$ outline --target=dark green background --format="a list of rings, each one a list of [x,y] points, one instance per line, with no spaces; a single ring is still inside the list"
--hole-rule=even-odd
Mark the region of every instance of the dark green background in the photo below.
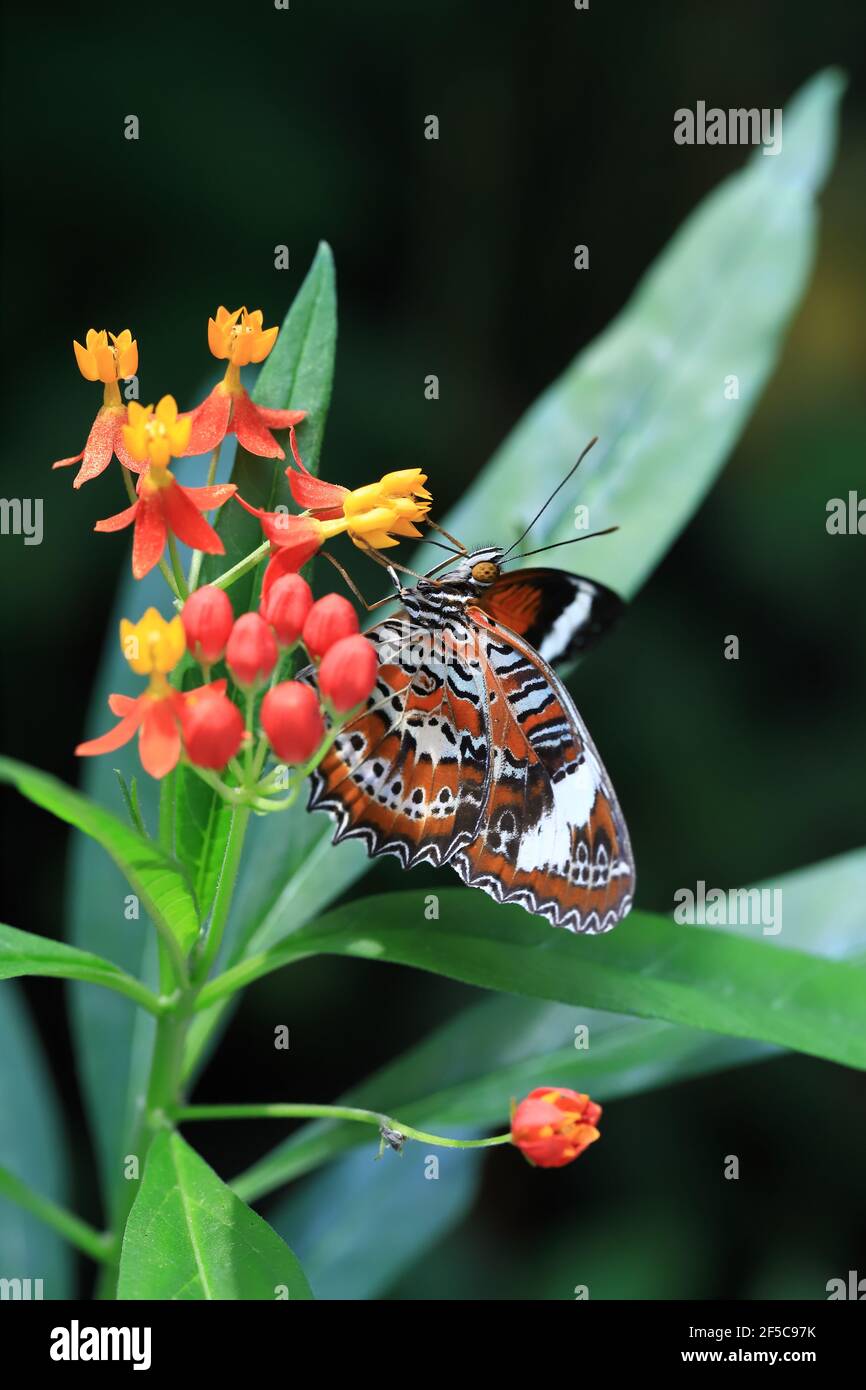
[[[864,844],[862,723],[866,666],[862,596],[866,538],[826,535],[826,500],[866,486],[864,286],[866,116],[852,63],[864,52],[865,18],[852,3],[638,4],[504,3],[293,2],[286,14],[264,0],[240,5],[40,7],[8,17],[4,61],[3,496],[43,496],[46,536],[40,548],[1,538],[4,750],[75,780],[74,758],[117,576],[129,560],[122,538],[91,536],[92,521],[126,505],[115,471],[73,494],[70,474],[48,472],[50,460],[81,448],[100,393],[77,375],[70,344],[90,327],[132,328],[140,343],[143,399],[172,391],[187,409],[215,377],[204,326],[219,302],[264,308],[267,323],[280,321],[321,236],[333,245],[339,275],[340,333],[336,387],[321,471],[348,485],[411,463],[430,472],[440,514],[535,396],[608,321],[694,204],[745,158],[742,149],[674,146],[672,111],[685,104],[779,107],[818,66],[840,61],[855,79],[844,105],[840,155],[825,196],[818,269],[771,386],[719,485],[611,640],[583,666],[574,689],[630,817],[645,907],[667,909],[680,884],[739,885]],[[862,1077],[795,1057],[608,1107],[604,1141],[570,1172],[535,1175],[510,1153],[490,1157],[480,1205],[394,1292],[425,1297],[571,1297],[576,1251],[606,1250],[608,1281],[594,1296],[823,1296],[826,1279],[865,1264],[862,1176],[866,1162]],[[475,992],[393,967],[322,960],[255,987],[202,1085],[199,1098],[331,1097],[423,1033]],[[4,795],[2,920],[51,935],[60,931],[66,834],[45,815]],[[82,1204],[96,1214],[59,986],[42,981],[30,991],[78,1140]],[[276,1139],[274,1128],[203,1128],[197,1142],[225,1176]],[[292,1022],[291,1080],[272,1045],[273,1019]],[[381,865],[364,880],[363,892],[397,883],[400,870]],[[740,1183],[722,1181],[722,1156],[736,1151],[743,1165]],[[725,634],[741,636],[740,662],[721,660]],[[573,271],[572,246],[589,244],[591,271]],[[442,399],[424,401],[423,378],[438,373]],[[275,244],[289,244],[291,270],[273,269]],[[426,114],[440,116],[440,141],[422,138]],[[122,138],[126,114],[140,117],[140,141]]]

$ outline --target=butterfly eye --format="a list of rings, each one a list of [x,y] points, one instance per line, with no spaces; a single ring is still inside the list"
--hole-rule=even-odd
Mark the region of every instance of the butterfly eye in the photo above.
[[[499,567],[494,563],[490,561],[480,562],[473,566],[471,571],[472,577],[475,581],[486,584],[492,583],[499,576]]]

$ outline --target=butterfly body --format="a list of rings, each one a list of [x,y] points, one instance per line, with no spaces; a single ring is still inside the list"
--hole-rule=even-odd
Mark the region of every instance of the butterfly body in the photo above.
[[[545,643],[558,659],[583,648],[622,604],[610,591],[560,571],[537,570],[503,574],[500,547],[474,550],[440,578],[421,577],[415,587],[399,590],[404,611],[375,625],[367,634],[376,646],[380,669],[377,685],[367,705],[338,736],[331,751],[313,775],[310,808],[328,810],[337,821],[335,839],[362,838],[370,855],[394,854],[407,869],[419,864],[450,865],[469,886],[479,887],[501,902],[515,902],[557,926],[577,932],[607,932],[628,912],[633,898],[634,867],[625,823],[601,761],[570,696],[542,653]]]

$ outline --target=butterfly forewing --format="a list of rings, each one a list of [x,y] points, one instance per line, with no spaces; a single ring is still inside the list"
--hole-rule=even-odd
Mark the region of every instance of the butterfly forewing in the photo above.
[[[556,569],[533,567],[499,575],[480,601],[479,606],[511,631],[522,637],[550,664],[566,661],[587,650],[620,616],[625,606],[616,593],[598,582]]]

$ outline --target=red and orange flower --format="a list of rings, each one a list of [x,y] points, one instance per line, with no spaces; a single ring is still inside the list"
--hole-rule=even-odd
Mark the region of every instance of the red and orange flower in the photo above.
[[[181,754],[181,722],[186,701],[207,689],[221,695],[227,686],[224,680],[185,694],[172,687],[167,677],[184,655],[186,646],[183,622],[179,615],[166,622],[155,608],[149,608],[136,625],[125,619],[120,624],[121,648],[134,673],[149,677],[147,689],[136,698],[112,693],[109,698],[109,707],[121,722],[106,734],[78,745],[75,751],[78,756],[91,756],[116,751],[138,734],[141,764],[153,778],[162,778],[175,767]]]
[[[278,336],[278,327],[264,329],[262,310],[248,312],[245,307],[230,312],[220,305],[216,316],[208,321],[208,342],[211,353],[218,359],[228,361],[225,377],[189,415],[192,427],[185,455],[195,455],[211,452],[228,433],[235,433],[241,445],[251,453],[262,457],[285,458],[284,452],[270,431],[292,427],[305,418],[306,411],[269,409],[253,402],[240,381],[240,367],[253,363],[260,363],[268,356]]]
[[[86,380],[103,382],[104,387],[103,404],[95,418],[83,450],[76,455],[58,460],[52,465],[54,469],[82,464],[72,483],[75,489],[104,472],[114,453],[124,466],[134,472],[139,472],[142,465],[130,456],[122,437],[122,430],[127,421],[127,408],[121,400],[119,382],[135,375],[138,368],[138,346],[128,329],[117,335],[91,329],[87,333],[84,347],[76,340],[73,345],[79,369]]]
[[[562,1167],[576,1159],[588,1146],[600,1138],[597,1122],[603,1110],[586,1095],[566,1088],[539,1087],[533,1090],[514,1110],[511,1127],[512,1141],[533,1165],[548,1168]]]
[[[272,548],[272,559],[265,576],[263,592],[278,578],[298,570],[332,537],[344,533],[362,550],[379,550],[397,545],[400,538],[420,538],[422,534],[415,524],[426,519],[431,503],[431,495],[425,487],[426,475],[418,468],[399,470],[386,474],[376,482],[353,490],[317,478],[308,471],[299,456],[292,430],[290,441],[297,468],[287,467],[286,472],[295,502],[307,509],[300,515],[269,511],[251,506],[238,495],[237,501],[259,519],[262,529]]]
[[[223,542],[202,514],[222,505],[236,490],[234,483],[190,488],[182,486],[168,467],[170,459],[184,455],[192,427],[188,416],[179,416],[174,398],[165,395],[156,407],[129,403],[129,424],[123,427],[124,442],[133,460],[144,470],[138,482],[136,502],[122,512],[96,523],[95,531],[115,532],[134,524],[132,569],[135,578],[142,579],[161,559],[170,533],[192,547],[210,554],[224,554]]]

